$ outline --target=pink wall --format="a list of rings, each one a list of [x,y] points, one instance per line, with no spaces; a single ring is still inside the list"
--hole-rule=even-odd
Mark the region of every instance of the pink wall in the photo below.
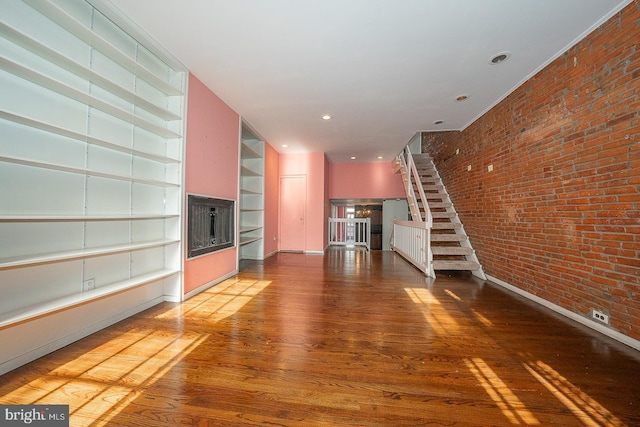
[[[279,168],[280,176],[302,175],[306,176],[307,184],[306,217],[306,244],[305,251],[323,251],[325,247],[326,235],[325,224],[326,220],[325,211],[325,158],[324,153],[305,153],[285,154],[281,153],[279,156]]]
[[[187,193],[230,199],[237,200],[238,184],[238,153],[240,117],[194,76],[190,73],[188,94],[185,169],[185,189]],[[234,272],[237,268],[237,248],[231,248],[185,261],[184,272],[184,287],[185,293]]]
[[[278,251],[278,245],[279,227],[278,229],[279,214],[278,210],[279,206],[279,155],[269,144],[265,144],[265,172],[264,177],[265,181],[264,204],[264,253],[265,257],[273,254]]]
[[[400,174],[395,174],[390,163],[384,162],[377,162],[373,163],[333,163],[329,164],[329,199],[374,198],[378,199],[393,198],[405,198],[406,196]]]

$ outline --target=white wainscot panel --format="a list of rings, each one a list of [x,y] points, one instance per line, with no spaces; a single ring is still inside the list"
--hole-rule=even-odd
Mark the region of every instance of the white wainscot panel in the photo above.
[[[96,300],[57,312],[53,315],[45,316],[7,328],[0,330],[0,342],[12,344],[0,346],[0,374],[8,371],[36,358],[62,347],[103,328],[163,301],[163,281],[157,281],[105,298]]]
[[[84,206],[84,176],[76,174],[48,170],[0,162],[0,184],[0,209],[3,214],[20,214],[27,215],[33,213],[41,214],[44,212],[52,214],[82,214]]]

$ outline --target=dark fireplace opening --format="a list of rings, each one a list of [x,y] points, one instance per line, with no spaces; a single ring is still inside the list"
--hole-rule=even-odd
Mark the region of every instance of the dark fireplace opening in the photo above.
[[[197,256],[235,246],[235,214],[234,210],[236,201],[230,200],[192,195],[188,195],[188,228],[187,232],[188,258]]]

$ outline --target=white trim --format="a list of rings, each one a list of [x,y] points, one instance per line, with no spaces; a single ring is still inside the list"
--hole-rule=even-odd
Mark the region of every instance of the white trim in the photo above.
[[[145,301],[140,305],[136,306],[96,323],[82,329],[73,331],[69,334],[61,337],[55,340],[21,354],[14,358],[0,362],[0,376],[8,372],[64,347],[132,316],[163,302],[163,297],[159,296],[151,300]]]
[[[200,286],[184,294],[183,302],[190,298],[200,293],[205,291],[210,288],[238,274],[239,270],[237,269],[225,275],[215,279]]]
[[[304,253],[310,255],[324,255],[324,250],[305,250]]]
[[[551,302],[510,284],[487,274],[489,281],[526,298],[570,319],[590,328],[626,345],[640,351],[640,341],[634,339],[630,337],[566,309]]]

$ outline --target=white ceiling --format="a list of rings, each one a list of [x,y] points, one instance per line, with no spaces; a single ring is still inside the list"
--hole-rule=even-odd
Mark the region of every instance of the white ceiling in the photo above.
[[[331,162],[350,162],[350,156],[357,156],[357,162],[390,161],[417,131],[462,130],[522,83],[632,0],[220,0],[110,0],[114,4],[176,58],[241,116],[279,152],[324,151]],[[491,65],[490,60],[496,53],[511,52],[509,60],[499,65]],[[469,95],[467,101],[457,102],[456,96]],[[323,114],[333,115],[330,121],[321,120]]]

